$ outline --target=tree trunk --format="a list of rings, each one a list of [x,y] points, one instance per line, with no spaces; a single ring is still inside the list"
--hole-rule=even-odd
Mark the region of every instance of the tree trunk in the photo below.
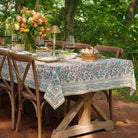
[[[17,13],[19,13],[22,8],[21,4],[23,0],[17,0],[15,3],[15,8]]]
[[[124,23],[125,26],[129,27],[131,23],[130,19],[133,18],[134,14],[134,12],[136,9],[138,5],[138,0],[131,0],[131,3],[130,3],[127,15],[127,18],[125,22]]]
[[[76,13],[75,8],[76,0],[65,0],[65,9],[66,23],[65,22],[66,28],[66,36],[70,35],[74,35],[74,23],[75,11]]]
[[[38,12],[39,2],[39,0],[36,0],[35,11]]]

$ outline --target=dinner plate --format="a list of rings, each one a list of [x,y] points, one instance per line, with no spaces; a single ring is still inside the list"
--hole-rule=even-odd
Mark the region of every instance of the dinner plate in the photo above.
[[[27,51],[22,51],[20,52],[14,52],[17,54],[30,55],[32,55],[32,53]]]
[[[36,60],[46,62],[56,62],[60,60],[60,58],[58,57],[36,57]]]

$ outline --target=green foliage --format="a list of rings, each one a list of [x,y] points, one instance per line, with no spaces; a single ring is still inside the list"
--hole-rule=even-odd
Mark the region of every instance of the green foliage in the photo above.
[[[128,88],[123,88],[121,89],[117,89],[113,91],[113,95],[117,97],[115,98],[119,97],[118,98],[128,102],[129,101],[138,103],[138,93],[136,93],[131,96],[130,95],[130,89]]]
[[[83,4],[78,7],[78,11],[77,11],[75,19],[75,35],[74,33],[77,42],[82,42],[91,44],[92,46],[99,45],[105,45],[112,46],[121,47],[124,49],[124,53],[122,58],[130,59],[134,59],[133,60],[136,66],[138,64],[136,59],[138,54],[138,41],[136,40],[138,37],[138,20],[137,16],[133,16],[135,17],[131,20],[131,26],[129,27],[124,26],[123,23],[124,23],[127,12],[128,11],[129,3],[124,0],[111,1],[107,0],[99,0],[92,2],[89,1],[85,2],[84,0]]]
[[[123,25],[125,21],[129,6],[131,0],[82,0],[78,1],[75,2],[77,2],[75,8],[70,12],[75,12],[75,21],[74,19],[75,25],[74,32],[75,42],[78,42],[90,44],[91,46],[100,45],[106,45],[111,46],[120,47],[124,49],[124,52],[121,58],[129,59],[133,60],[134,65],[137,84],[137,89],[138,87],[138,59],[137,61],[138,55],[138,39],[137,41],[138,35],[138,8],[134,11],[134,16],[131,20],[130,18],[131,26],[127,27]],[[40,12],[44,13],[49,22],[50,26],[55,25],[59,26],[61,33],[57,35],[57,40],[65,40],[66,38],[65,33],[66,29],[65,22],[66,20],[65,15],[66,11],[64,5],[65,0],[39,0],[39,12]],[[5,28],[5,21],[8,17],[12,17],[16,14],[15,7],[15,3],[19,2],[17,1],[19,0],[10,0],[9,2],[6,0],[0,0],[0,36],[1,38],[4,34]],[[22,8],[23,6],[28,7],[29,10],[34,10],[36,0],[22,0],[21,3]],[[114,56],[112,55],[107,55],[110,56]],[[129,94],[129,89],[128,92]]]

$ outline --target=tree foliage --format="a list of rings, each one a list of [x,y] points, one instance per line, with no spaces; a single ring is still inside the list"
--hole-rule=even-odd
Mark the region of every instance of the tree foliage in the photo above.
[[[75,41],[78,42],[88,43],[92,46],[99,45],[106,45],[120,47],[124,48],[124,58],[134,59],[133,60],[136,66],[138,64],[136,59],[138,55],[138,40],[137,42],[138,34],[138,10],[137,6],[138,4],[138,0],[80,0],[81,1],[73,0],[39,0],[38,12],[43,12],[48,19],[50,25],[58,25],[61,31],[61,33],[57,35],[57,39],[62,40],[66,40],[66,36],[68,29],[68,25],[74,28],[70,28],[71,33],[74,33]],[[28,7],[28,10],[35,9],[36,0],[0,0],[0,4],[2,8],[0,8],[0,23],[4,22],[7,17],[12,16],[18,12],[17,7],[24,7],[22,6]],[[132,1],[136,2],[134,8],[133,16],[129,19],[128,16],[129,8]],[[69,12],[71,10],[69,17],[69,24],[67,25],[67,15]],[[130,25],[128,27],[124,25],[125,21],[129,21]],[[74,7],[70,9],[68,5],[74,4]],[[1,30],[0,35],[2,35],[2,31]],[[65,3],[66,2],[69,4],[65,5]]]

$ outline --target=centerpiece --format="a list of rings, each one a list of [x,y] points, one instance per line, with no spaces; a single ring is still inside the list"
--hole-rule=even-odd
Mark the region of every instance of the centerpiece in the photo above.
[[[50,28],[49,30],[47,23],[47,20],[42,13],[38,13],[33,10],[27,10],[29,9],[24,7],[20,12],[20,14],[15,16],[14,20],[13,21],[13,27],[12,32],[15,33],[19,36],[20,36],[20,40],[24,42],[25,46],[25,50],[30,52],[34,52],[36,50],[35,41],[36,37],[39,36],[44,38],[48,38],[47,37],[50,32]]]

